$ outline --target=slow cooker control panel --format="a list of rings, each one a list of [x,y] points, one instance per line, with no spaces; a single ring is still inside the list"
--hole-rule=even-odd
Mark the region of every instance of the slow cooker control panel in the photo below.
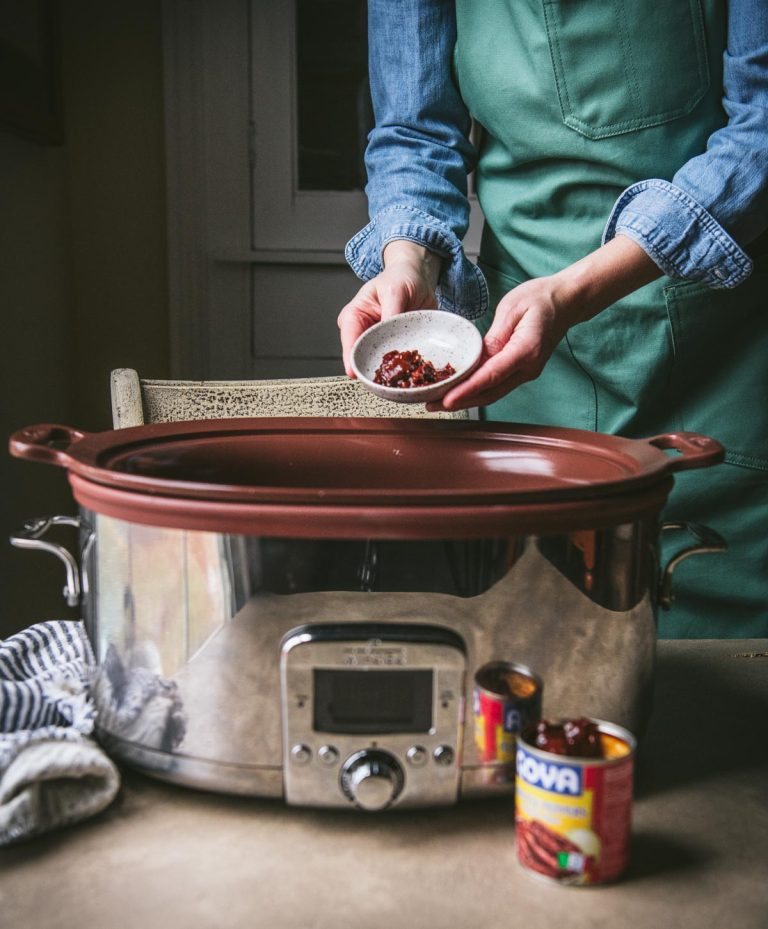
[[[281,660],[284,789],[287,802],[297,805],[358,808],[374,812],[393,806],[416,806],[454,803],[458,797],[463,720],[466,653],[463,640],[452,630],[420,624],[312,624],[292,630],[283,640]]]

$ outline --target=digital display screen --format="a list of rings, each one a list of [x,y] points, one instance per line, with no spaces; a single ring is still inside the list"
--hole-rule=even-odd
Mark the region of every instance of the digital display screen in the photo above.
[[[344,734],[426,733],[432,728],[433,670],[360,670],[314,669],[314,731]]]

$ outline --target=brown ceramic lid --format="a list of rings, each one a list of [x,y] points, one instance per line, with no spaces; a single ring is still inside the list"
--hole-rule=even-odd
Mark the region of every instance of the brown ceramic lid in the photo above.
[[[526,511],[526,526],[544,513],[579,511],[581,521],[591,513],[605,525],[607,504],[614,522],[645,507],[662,507],[673,471],[708,465],[722,459],[723,447],[707,437],[681,432],[638,441],[577,430],[490,422],[385,419],[267,418],[168,423],[91,434],[61,426],[41,425],[18,431],[11,439],[11,452],[20,457],[49,462],[68,469],[77,500],[88,508],[138,522],[219,531],[267,531],[245,527],[250,516],[284,513],[289,523],[280,534],[322,535],[355,532],[352,522],[365,513],[378,515],[363,533],[386,523],[393,537],[420,514],[438,531],[447,532],[453,520],[486,519],[481,535],[487,533],[492,509],[505,512],[507,520]],[[448,533],[452,536],[468,534],[467,524]],[[663,449],[674,449],[677,456],[669,457]],[[298,525],[309,519],[315,526]]]

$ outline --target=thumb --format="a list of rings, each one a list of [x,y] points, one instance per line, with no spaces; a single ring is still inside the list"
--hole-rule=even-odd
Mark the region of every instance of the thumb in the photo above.
[[[410,308],[411,297],[407,287],[403,281],[392,284],[388,284],[380,287],[378,295],[381,312],[381,319],[384,320],[405,312]]]
[[[484,344],[486,352],[490,356],[496,355],[506,346],[515,330],[519,321],[523,314],[510,298],[509,293],[498,305],[491,325],[484,337]]]

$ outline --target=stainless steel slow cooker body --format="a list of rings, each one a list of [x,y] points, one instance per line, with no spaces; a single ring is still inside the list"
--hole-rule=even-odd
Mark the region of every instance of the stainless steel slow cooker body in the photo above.
[[[474,674],[488,662],[507,661],[527,666],[544,680],[543,712],[550,717],[581,715],[609,719],[639,733],[649,716],[658,602],[669,597],[670,573],[681,556],[721,548],[721,540],[699,527],[690,527],[696,538],[667,566],[658,565],[659,515],[676,469],[709,465],[723,453],[717,443],[701,436],[665,436],[639,443],[565,430],[464,423],[353,421],[228,421],[217,431],[208,424],[178,424],[117,432],[105,462],[104,442],[63,427],[33,427],[14,436],[13,453],[66,466],[80,509],[80,569],[65,552],[71,585],[78,586],[99,669],[94,684],[101,741],[114,756],[156,776],[187,785],[319,806],[421,806],[512,788],[511,765],[480,757],[473,735]],[[209,452],[200,457],[200,441],[234,442],[256,433],[263,440],[212,479]],[[17,544],[42,547],[48,524],[38,520],[16,538]],[[185,482],[178,470],[185,441],[196,449]],[[275,455],[266,482],[257,457]],[[432,482],[413,475],[416,466],[434,469]],[[681,453],[670,459],[662,451],[669,446]],[[348,473],[356,461],[362,474]]]

